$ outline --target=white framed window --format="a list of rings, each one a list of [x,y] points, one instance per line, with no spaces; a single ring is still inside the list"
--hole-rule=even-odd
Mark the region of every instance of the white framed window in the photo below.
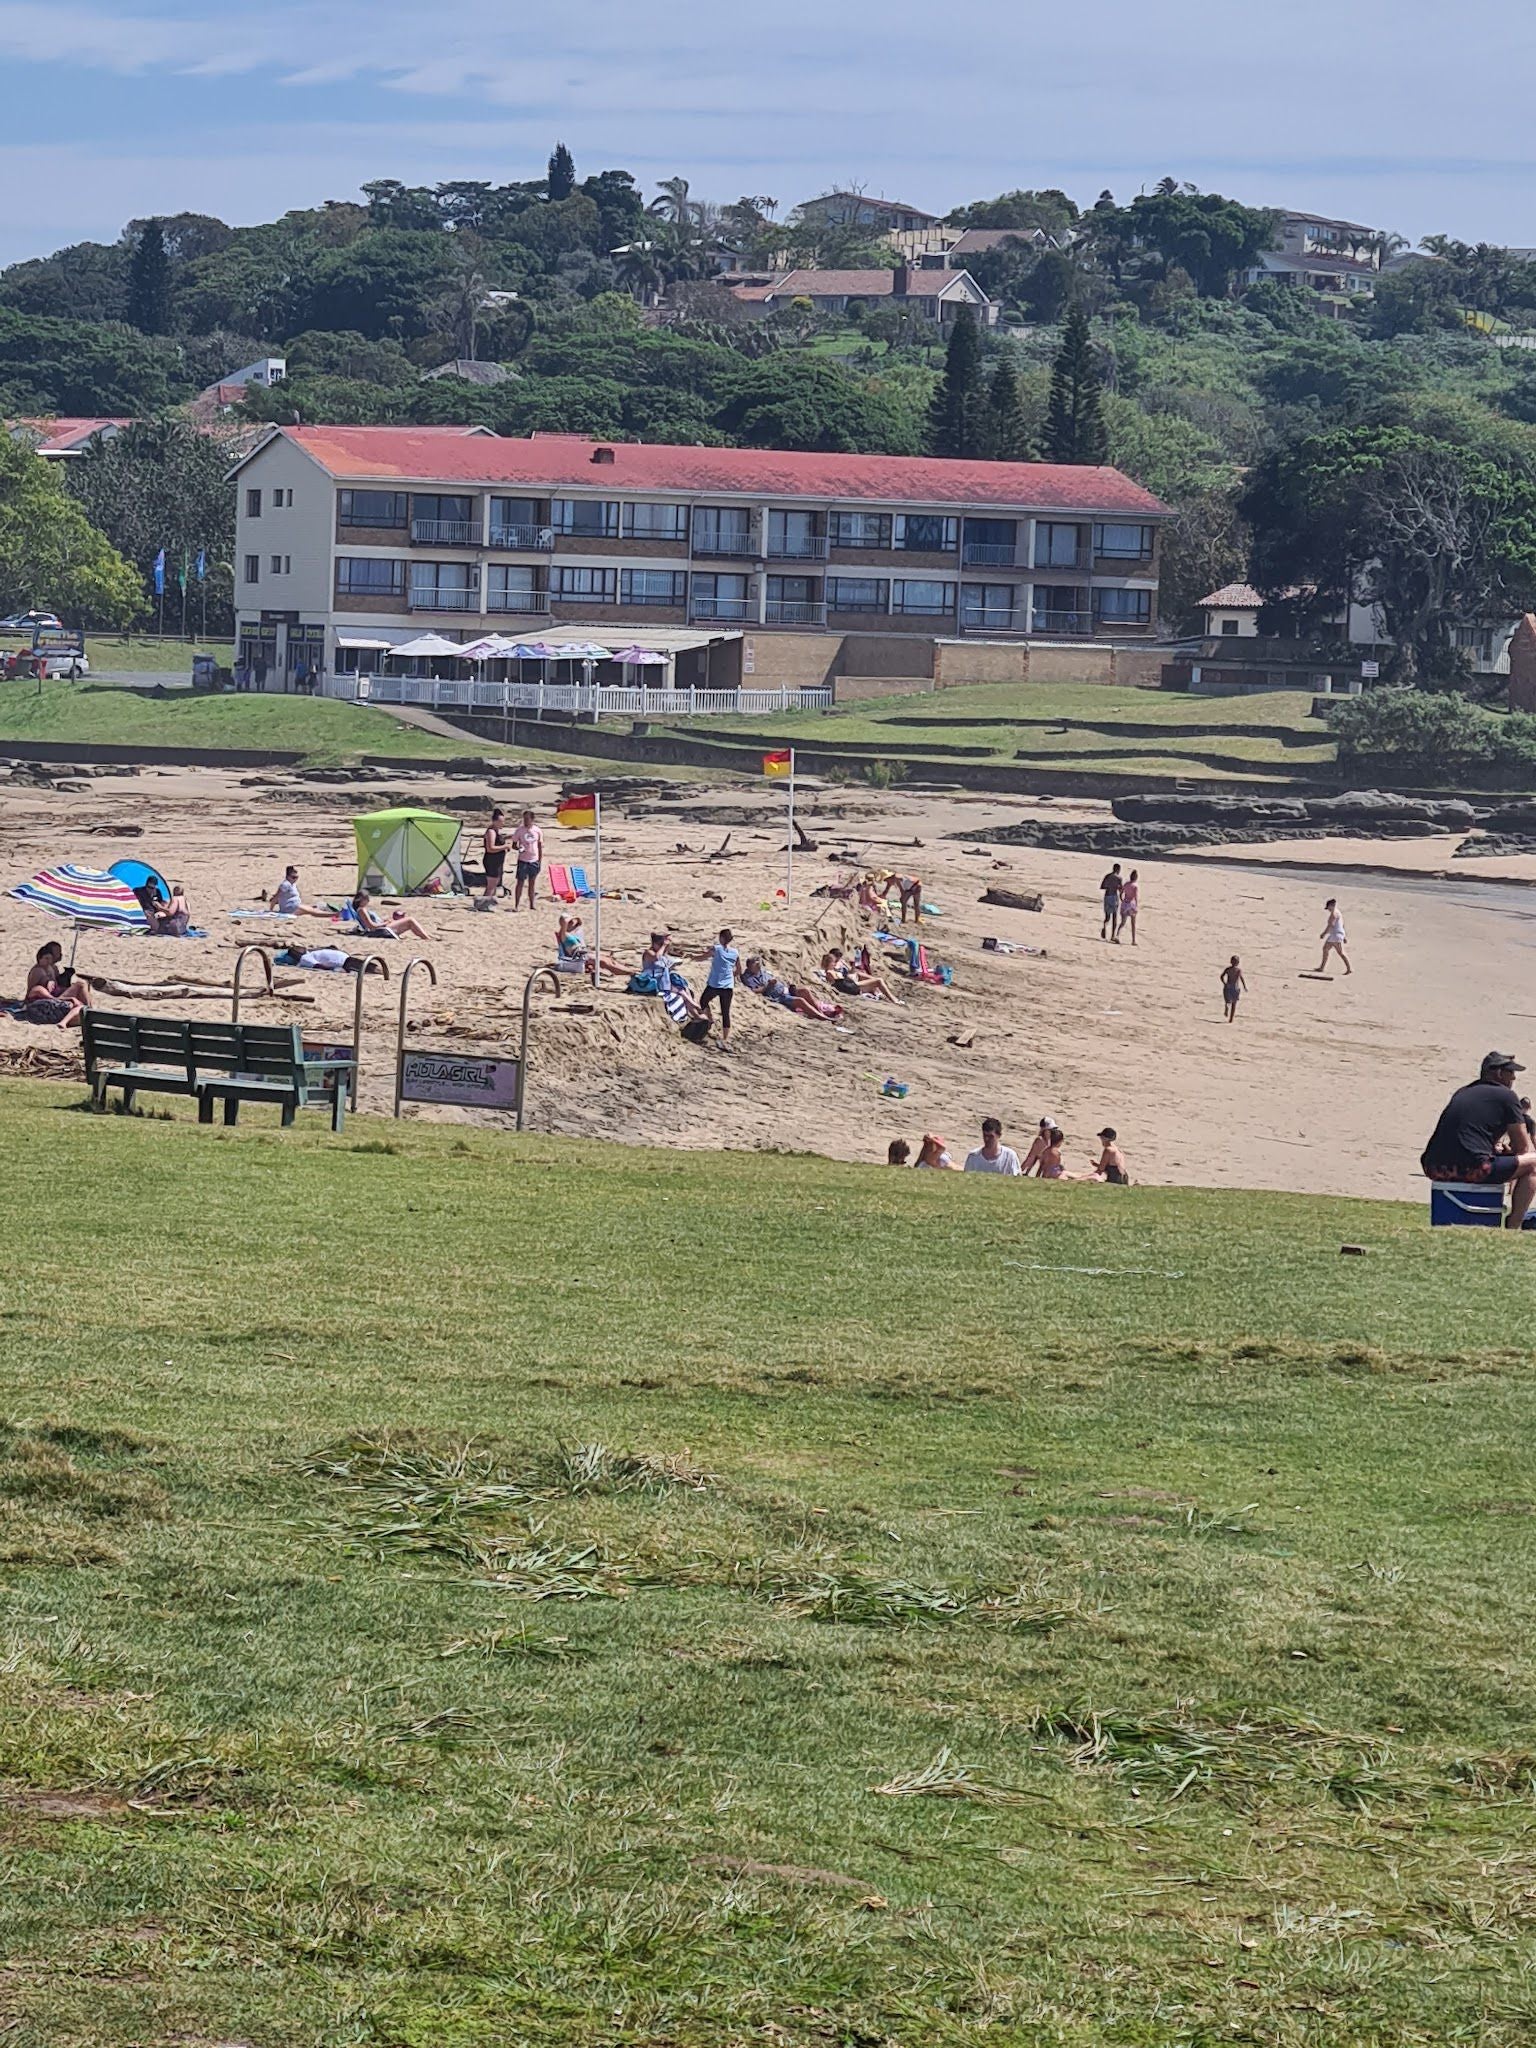
[[[892,531],[892,514],[857,511],[837,511],[830,515],[830,539],[833,546],[888,549],[891,545]]]
[[[1130,523],[1104,522],[1095,524],[1093,530],[1093,548],[1096,556],[1108,559],[1139,561],[1149,559],[1153,550],[1153,530],[1150,525]]]
[[[685,601],[686,577],[685,572],[678,572],[636,569],[623,571],[621,577],[621,603],[638,606],[681,606]]]
[[[695,507],[692,525],[692,543],[695,554],[745,555],[751,553],[751,515],[746,507],[706,507]]]
[[[263,494],[260,488],[248,488],[246,494],[246,513],[249,518],[259,518],[262,514]]]
[[[487,606],[490,611],[531,612],[543,610],[545,601],[544,594],[537,582],[537,573],[531,566],[494,564],[489,567],[487,581]]]
[[[827,601],[829,610],[834,612],[864,614],[882,614],[887,613],[890,587],[886,579],[834,576],[827,580]]]
[[[1093,596],[1093,606],[1096,616],[1105,621],[1133,624],[1145,624],[1151,621],[1151,592],[1143,589],[1108,589],[1095,589]]]
[[[609,538],[618,536],[620,507],[616,501],[557,499],[552,504],[552,524],[556,533],[587,538]]]
[[[686,539],[688,530],[688,509],[683,504],[650,503],[626,503],[622,508],[621,527],[622,537],[659,541],[680,542]]]
[[[893,523],[893,544],[897,550],[917,552],[953,552],[958,544],[959,521],[954,516],[923,514],[897,514]]]
[[[357,595],[403,595],[406,585],[406,563],[379,557],[342,557],[336,561],[336,587],[338,596]]]
[[[581,600],[611,604],[615,599],[617,572],[612,569],[561,567],[554,571],[553,594],[562,601]]]
[[[1081,552],[1080,528],[1075,523],[1053,522],[1036,522],[1034,563],[1036,567],[1074,567],[1078,565]]]
[[[244,559],[244,582],[250,586],[260,582],[260,556],[256,554],[247,554]]]
[[[339,493],[339,520],[342,525],[363,528],[401,528],[408,523],[408,498],[405,492],[345,489]]]
[[[953,613],[955,606],[955,586],[952,582],[923,579],[897,579],[891,584],[893,613],[907,615],[942,616]]]

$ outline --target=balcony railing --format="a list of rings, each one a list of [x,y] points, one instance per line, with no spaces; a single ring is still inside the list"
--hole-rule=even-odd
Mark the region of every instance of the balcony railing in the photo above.
[[[827,537],[822,533],[804,536],[793,537],[785,536],[775,541],[770,539],[766,551],[768,558],[782,560],[808,560],[825,559],[828,549]]]
[[[514,551],[533,551],[548,552],[553,550],[555,537],[554,528],[547,525],[493,524],[490,533],[490,546],[495,549]]]
[[[1085,571],[1091,568],[1093,557],[1088,549],[1080,549],[1074,556],[1065,559],[1059,558],[1043,559],[1038,553],[1033,566],[1038,571],[1072,572],[1077,571]]]
[[[1093,629],[1092,615],[1088,610],[1064,610],[1037,608],[1033,611],[1031,631],[1039,633],[1089,634]]]
[[[1029,629],[1029,613],[1023,608],[987,607],[963,607],[959,620],[962,633],[981,634],[1004,633],[1022,633]]]
[[[684,602],[683,594],[662,594],[631,589],[622,593],[619,602],[626,607],[657,608],[680,608]]]
[[[690,616],[693,620],[712,622],[743,622],[756,620],[756,600],[747,597],[729,598],[694,596],[690,605]]]
[[[479,522],[471,521],[413,518],[411,526],[412,542],[420,544],[456,545],[476,546],[480,545],[481,531]]]
[[[966,564],[976,566],[1014,566],[1016,562],[1016,543],[981,543],[967,540],[964,545],[963,557]]]
[[[750,531],[745,530],[738,532],[727,532],[708,537],[700,537],[696,534],[692,543],[692,554],[702,557],[739,557],[752,556],[757,552]]]
[[[414,587],[409,591],[408,607],[411,611],[478,612],[480,608],[480,594],[478,590],[451,588]]]
[[[766,603],[766,623],[772,625],[806,625],[821,624],[825,622],[825,607],[821,602],[780,600],[769,599]]]
[[[500,614],[516,613],[548,616],[549,610],[548,593],[541,590],[524,593],[511,592],[491,595],[487,598],[486,608],[488,612]]]

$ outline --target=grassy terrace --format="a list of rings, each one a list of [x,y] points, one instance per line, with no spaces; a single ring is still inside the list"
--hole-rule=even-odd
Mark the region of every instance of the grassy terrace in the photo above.
[[[772,714],[765,718],[696,720],[690,730],[723,738],[746,732],[830,747],[842,745],[889,750],[889,757],[941,763],[943,747],[978,749],[999,764],[1203,777],[1282,777],[1296,770],[1331,766],[1336,748],[1310,713],[1311,694],[1286,692],[1239,698],[1197,698],[1181,694],[1085,685],[993,685],[849,704],[830,713]]]
[[[910,2044],[1514,2046],[1536,2025],[1536,1765],[1529,1750],[1536,1638],[1532,1247],[1478,1231],[1429,1233],[1418,1209],[1294,1198],[1013,1185],[768,1156],[659,1154],[361,1121],[344,1137],[78,1114],[76,1090],[0,1083],[8,1283],[0,1310],[0,1822],[6,1846],[0,2027],[16,2048],[249,2041],[257,2048]]]

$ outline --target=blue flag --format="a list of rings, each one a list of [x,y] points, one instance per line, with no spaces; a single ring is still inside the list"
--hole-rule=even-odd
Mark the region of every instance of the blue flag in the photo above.
[[[163,596],[165,589],[166,552],[163,546],[155,558],[153,569],[153,581],[155,593]]]
[[[197,579],[200,583],[205,580],[207,563],[205,548],[200,548],[196,557],[195,566],[195,574]]]

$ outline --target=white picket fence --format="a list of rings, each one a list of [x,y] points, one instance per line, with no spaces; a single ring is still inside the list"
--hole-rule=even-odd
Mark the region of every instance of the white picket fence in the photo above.
[[[650,716],[758,714],[825,708],[834,702],[831,685],[772,689],[672,689],[371,675],[327,675],[321,685],[323,695],[353,702],[418,706],[433,709],[496,712],[529,711],[596,716],[619,715]]]

